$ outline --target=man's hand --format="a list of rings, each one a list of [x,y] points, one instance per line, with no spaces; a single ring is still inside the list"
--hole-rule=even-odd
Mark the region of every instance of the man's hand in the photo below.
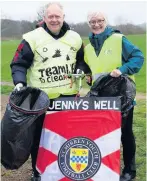
[[[80,70],[82,69],[77,69],[76,72],[76,74],[84,74],[84,71]]]
[[[80,78],[78,77],[82,75],[84,75],[84,71],[80,70],[82,69],[77,69],[76,72],[76,74],[80,74],[79,75],[79,76],[77,75],[76,78]],[[82,79],[84,78],[83,76]]]
[[[122,74],[120,70],[119,69],[115,69],[109,74],[113,77],[118,77]]]
[[[18,85],[17,83],[14,89],[15,90],[20,91],[21,89],[22,87],[23,89],[23,84],[22,83],[18,83]]]

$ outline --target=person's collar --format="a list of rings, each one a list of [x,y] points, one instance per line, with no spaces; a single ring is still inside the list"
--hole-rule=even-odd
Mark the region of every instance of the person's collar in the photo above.
[[[69,25],[65,22],[63,22],[63,25],[59,33],[58,34],[54,34],[50,31],[45,23],[44,24],[44,28],[53,38],[57,39],[63,37],[61,36],[65,36],[63,35],[68,31],[66,30],[70,30],[70,29]]]

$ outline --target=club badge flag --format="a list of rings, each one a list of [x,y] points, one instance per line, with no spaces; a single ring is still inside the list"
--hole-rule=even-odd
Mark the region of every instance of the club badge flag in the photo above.
[[[41,174],[41,181],[74,181],[72,180],[81,181],[119,181],[120,173],[120,150],[121,128],[121,123],[120,100],[117,98],[90,98],[92,99],[84,98],[80,99],[80,98],[76,101],[70,98],[69,100],[62,99],[52,105],[57,108],[62,108],[62,111],[50,112],[47,113],[45,118],[43,127],[41,137],[36,167]]]

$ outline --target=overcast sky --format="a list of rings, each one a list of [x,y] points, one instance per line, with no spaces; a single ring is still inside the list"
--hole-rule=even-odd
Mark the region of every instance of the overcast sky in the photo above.
[[[126,22],[136,24],[140,24],[146,22],[146,20],[147,2],[143,1],[91,1],[93,0],[85,1],[81,0],[77,1],[68,1],[60,0],[60,1],[64,8],[65,16],[65,20],[69,23],[77,23],[86,21],[88,11],[98,10],[102,11],[107,15],[108,21],[110,24],[114,25],[117,23],[121,22]],[[36,20],[37,16],[37,13],[42,6],[46,4],[51,1],[25,1],[19,0],[21,1],[2,1],[0,2],[1,14],[1,18],[9,18],[15,20],[27,20],[32,21]]]

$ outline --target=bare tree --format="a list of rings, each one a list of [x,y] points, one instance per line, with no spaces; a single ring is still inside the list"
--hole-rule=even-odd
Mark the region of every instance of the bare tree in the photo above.
[[[115,24],[118,25],[125,24],[127,22],[126,18],[125,20],[122,16],[117,16],[115,19]]]
[[[47,6],[47,4],[45,5],[40,7],[38,12],[37,13],[37,21],[41,21],[42,20],[45,13],[45,10]]]
[[[1,10],[1,14],[0,15],[1,15],[1,19],[7,19],[11,20],[11,17],[6,14]]]

